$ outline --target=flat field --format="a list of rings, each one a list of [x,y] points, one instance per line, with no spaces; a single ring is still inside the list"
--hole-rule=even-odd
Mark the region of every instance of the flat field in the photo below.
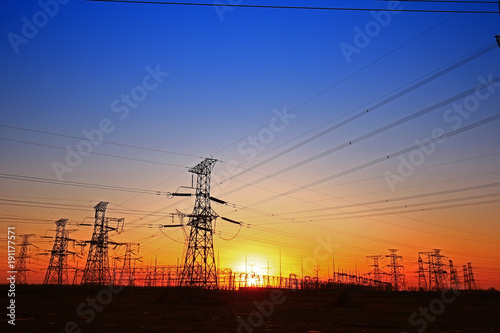
[[[0,325],[1,332],[200,332],[381,332],[500,332],[500,293],[491,291],[470,293],[461,292],[457,297],[450,291],[443,297],[442,293],[392,292],[329,291],[313,292],[267,289],[235,291],[203,292],[161,288],[126,288],[122,290],[68,286],[62,288],[34,285],[17,287],[15,300],[16,310],[16,326],[7,324],[8,317],[3,314]],[[1,285],[3,311],[8,312],[7,286]]]

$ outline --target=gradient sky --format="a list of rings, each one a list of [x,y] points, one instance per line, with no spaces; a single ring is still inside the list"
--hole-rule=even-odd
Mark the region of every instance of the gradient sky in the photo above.
[[[39,236],[53,233],[55,219],[70,218],[73,238],[90,240],[92,228],[75,226],[80,221],[92,222],[93,206],[100,201],[110,202],[106,216],[126,217],[125,232],[110,236],[117,242],[141,242],[140,254],[147,266],[157,254],[160,264],[174,264],[182,255],[183,233],[179,230],[159,231],[157,225],[171,223],[168,214],[178,210],[190,214],[194,200],[155,195],[8,179],[7,174],[74,182],[169,192],[192,183],[188,168],[211,156],[219,160],[213,172],[213,195],[232,203],[228,206],[212,205],[219,214],[246,223],[235,239],[238,227],[218,219],[215,246],[222,266],[241,271],[246,267],[262,274],[269,263],[271,274],[279,275],[279,253],[282,258],[282,275],[301,274],[302,261],[306,262],[304,275],[316,275],[310,263],[316,262],[324,279],[331,273],[333,258],[337,268],[364,273],[370,269],[366,256],[388,254],[391,247],[404,257],[405,273],[410,286],[416,286],[415,272],[418,252],[438,248],[459,267],[472,261],[480,288],[500,287],[499,223],[500,135],[498,119],[457,134],[432,145],[432,151],[424,156],[420,148],[356,170],[356,168],[429,139],[436,133],[450,133],[499,114],[500,84],[481,90],[481,100],[473,94],[435,108],[428,113],[358,142],[357,138],[500,76],[500,51],[493,36],[500,33],[499,14],[399,13],[374,14],[369,11],[345,11],[239,8],[204,7],[74,1],[49,7],[53,16],[39,14],[43,9],[37,1],[3,1],[0,5],[1,56],[0,185],[0,235],[6,236],[7,226],[15,226],[18,234],[34,233],[33,243],[42,251],[51,248],[51,241]],[[58,176],[53,165],[65,165],[69,147],[87,149],[83,132],[95,133],[101,127],[107,131],[102,140],[123,145],[93,144],[90,153]],[[292,5],[368,8],[387,8],[387,1],[296,1]],[[415,4],[400,2],[398,8],[498,10],[497,4]],[[483,49],[487,51],[392,101],[386,99],[432,74]],[[31,262],[34,280],[42,278],[49,258],[42,256]],[[366,109],[371,111],[344,125],[309,139]],[[308,159],[352,140],[353,144],[315,159]],[[391,187],[386,176],[389,172],[401,178]],[[358,47],[348,58],[341,48]],[[39,24],[36,33],[29,28],[35,18]],[[235,170],[232,163],[251,171]],[[275,121],[276,114],[290,115]],[[6,274],[2,260],[0,276]],[[461,107],[472,112],[454,112]],[[283,4],[262,1],[257,4]]]

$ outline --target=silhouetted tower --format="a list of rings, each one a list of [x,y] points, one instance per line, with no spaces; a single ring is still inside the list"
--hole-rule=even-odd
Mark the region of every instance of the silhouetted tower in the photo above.
[[[26,234],[18,236],[22,238],[21,249],[19,255],[16,262],[16,267],[15,269],[17,273],[16,276],[16,284],[27,284],[27,272],[31,270],[26,268],[26,259],[31,258],[28,254],[28,247],[34,245],[29,242],[29,238],[35,236],[35,234]]]
[[[453,289],[459,289],[459,283],[457,271],[453,264],[453,260],[449,260],[449,264],[450,280],[450,288]]]
[[[435,290],[442,290],[446,288],[446,272],[444,269],[444,264],[442,260],[445,256],[444,256],[440,253],[440,249],[434,249],[431,258],[432,263],[433,261],[433,271],[434,275],[435,287],[434,285]]]
[[[402,269],[404,269],[403,265],[400,265],[399,262],[402,261],[402,256],[396,255],[397,249],[388,249],[392,254],[384,256],[390,258],[391,262],[388,266],[390,269],[390,273],[391,283],[393,290],[399,291],[400,290],[404,290],[404,274],[400,273]]]
[[[68,283],[68,275],[67,258],[68,252],[67,250],[69,238],[68,239],[69,232],[65,228],[68,219],[60,219],[55,222],[56,226],[56,234],[54,244],[51,252],[51,256],[43,284],[51,284],[60,285]]]
[[[469,290],[476,290],[477,288],[476,286],[474,277],[471,263],[470,261],[467,265],[468,279],[468,284]]]
[[[194,208],[192,214],[188,216],[190,219],[187,225],[191,227],[189,237],[187,249],[185,257],[183,270],[181,276],[181,286],[194,286],[203,287],[208,289],[217,287],[217,274],[213,244],[213,230],[212,223],[218,216],[211,207],[210,186],[211,173],[217,160],[208,158],[189,170],[189,172],[196,174],[197,178],[196,196]]]
[[[81,283],[83,285],[108,285],[111,281],[109,268],[108,245],[108,230],[107,221],[105,218],[105,211],[109,202],[100,202],[94,207],[95,211],[95,221],[93,234],[90,242],[90,247]]]
[[[382,277],[382,271],[380,270],[379,263],[379,259],[384,257],[381,255],[374,255],[370,256],[367,256],[368,259],[372,259],[374,263],[369,266],[372,267],[370,273],[373,277],[373,281],[377,281],[377,283],[381,283]]]
[[[471,288],[469,281],[468,269],[467,265],[463,265],[463,286],[464,290],[470,290],[470,286]]]
[[[120,277],[118,283],[119,285],[124,283],[130,286],[134,286],[134,267],[132,264],[132,255],[134,258],[136,254],[134,251],[133,247],[136,247],[138,252],[140,244],[138,243],[123,243],[125,246],[125,253],[123,259],[123,265],[121,271]]]
[[[421,254],[425,254],[425,252],[419,252],[418,263],[418,286],[419,290],[428,290],[428,287],[425,272],[423,258],[422,260]]]

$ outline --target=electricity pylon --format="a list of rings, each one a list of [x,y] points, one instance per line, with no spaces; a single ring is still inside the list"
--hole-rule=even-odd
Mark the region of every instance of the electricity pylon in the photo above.
[[[133,286],[135,281],[135,275],[134,277],[135,270],[135,266],[132,266],[132,255],[136,255],[133,249],[133,245],[137,247],[137,251],[139,252],[140,244],[138,243],[124,243],[121,245],[125,245],[125,253],[123,259],[123,265],[121,269],[120,276],[118,283],[118,285],[122,285],[122,281],[127,281],[125,282],[129,286]]]
[[[434,249],[434,251],[432,255],[434,266],[435,288],[437,291],[446,289],[446,278],[445,276],[447,272],[444,269],[444,264],[442,260],[441,259],[445,257],[440,253],[441,249]]]
[[[403,265],[398,264],[401,259],[402,261],[402,256],[398,256],[396,253],[398,249],[390,249],[388,250],[392,253],[389,255],[384,256],[390,258],[391,262],[391,263],[386,266],[390,267],[390,272],[391,282],[393,290],[397,291],[404,290],[404,274],[400,273],[400,271],[404,268]]]
[[[69,235],[69,231],[65,229],[67,219],[60,219],[55,222],[56,226],[56,234],[54,244],[51,252],[51,256],[43,284],[51,284],[60,285],[68,283],[67,260],[67,256],[69,252],[67,250],[69,240],[68,235]]]
[[[381,255],[374,255],[370,256],[367,256],[368,259],[372,259],[374,263],[369,266],[374,268],[373,269],[370,273],[371,274],[373,274],[373,279],[375,282],[380,284],[381,282],[381,277],[383,273],[382,272],[379,267],[379,259],[384,257]]]
[[[26,273],[31,270],[26,268],[26,259],[31,258],[27,253],[29,245],[30,246],[34,244],[29,243],[29,238],[35,236],[35,234],[26,234],[18,236],[22,238],[21,249],[16,263],[16,267],[15,269],[17,273],[16,276],[16,284],[27,284],[27,275]]]
[[[184,266],[181,275],[180,286],[202,287],[209,289],[217,288],[217,274],[213,243],[213,222],[218,216],[216,212],[211,208],[210,185],[211,173],[217,160],[208,158],[189,170],[189,172],[196,174],[197,178],[196,196],[194,208],[192,214],[188,215],[190,219],[187,225],[191,227],[184,262]]]
[[[459,283],[457,269],[454,267],[453,262],[452,260],[449,260],[450,279],[450,289],[456,288],[454,289],[459,289]]]
[[[422,259],[421,254],[425,254],[425,252],[419,252],[418,263],[418,286],[419,290],[428,290],[427,280],[426,279],[424,267],[424,263]]]
[[[94,207],[95,211],[95,221],[92,239],[85,243],[90,243],[90,247],[81,283],[83,285],[107,285],[111,283],[111,277],[109,267],[109,263],[108,248],[109,244],[117,244],[119,243],[110,242],[108,236],[108,230],[118,230],[120,223],[123,223],[123,219],[105,218],[105,211],[109,202],[100,202]],[[110,221],[118,221],[118,226],[117,228],[109,227],[107,222]]]
[[[475,290],[477,289],[473,273],[472,266],[471,262],[470,261],[467,265],[468,277],[468,284],[469,290]]]

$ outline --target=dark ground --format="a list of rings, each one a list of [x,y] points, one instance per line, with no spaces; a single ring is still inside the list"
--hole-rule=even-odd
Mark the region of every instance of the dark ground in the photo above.
[[[61,288],[42,286],[16,286],[16,326],[7,324],[8,301],[7,287],[3,284],[0,288],[3,312],[0,327],[0,332],[175,332],[370,332],[426,332],[500,332],[500,292],[478,292],[470,294],[463,292],[448,304],[437,300],[441,299],[441,293],[427,293],[405,292],[401,293],[352,291],[347,293],[332,292],[308,292],[278,291],[273,299],[277,302],[272,304],[271,289],[252,291],[205,293],[162,289],[128,288],[113,295],[108,288],[89,290],[89,288],[68,286]],[[429,321],[418,315],[414,318],[414,326],[410,325],[409,318],[413,312],[434,306],[434,310],[429,311]],[[87,302],[89,297],[95,299],[98,291],[102,292],[95,305],[96,311]],[[254,301],[262,305],[260,312]],[[450,291],[446,296],[453,297]]]

